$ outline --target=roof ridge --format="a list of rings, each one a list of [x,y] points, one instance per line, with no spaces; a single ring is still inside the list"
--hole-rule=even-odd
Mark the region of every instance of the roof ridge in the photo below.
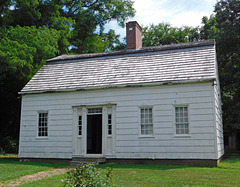
[[[58,61],[71,60],[78,59],[82,59],[98,57],[112,56],[119,55],[132,54],[149,52],[162,51],[178,49],[191,48],[200,47],[204,46],[215,45],[215,40],[213,39],[208,39],[210,40],[205,40],[201,41],[184,43],[173,44],[163,45],[158,46],[144,47],[140,49],[136,50],[125,50],[110,52],[95,53],[81,54],[66,54],[55,57],[51,59],[48,59],[47,62]]]

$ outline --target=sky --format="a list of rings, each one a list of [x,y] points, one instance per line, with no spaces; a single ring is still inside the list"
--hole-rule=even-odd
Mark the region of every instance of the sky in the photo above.
[[[136,11],[135,17],[129,19],[128,21],[136,21],[142,26],[148,26],[152,24],[156,25],[160,23],[170,23],[173,27],[190,26],[196,27],[201,25],[201,20],[203,16],[209,16],[213,14],[214,6],[218,0],[134,0],[134,7]],[[105,26],[107,32],[110,28],[115,30],[116,34],[120,34],[121,38],[125,37],[125,28],[121,28],[114,20]]]

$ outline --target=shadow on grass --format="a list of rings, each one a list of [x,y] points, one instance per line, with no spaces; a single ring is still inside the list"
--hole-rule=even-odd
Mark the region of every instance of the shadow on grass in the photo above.
[[[199,168],[204,168],[202,167],[196,166],[192,166],[176,165],[146,165],[130,164],[101,164],[96,167],[104,169],[108,167],[115,169],[145,169],[158,170],[162,170],[179,169],[186,169],[186,168],[190,169]]]
[[[216,169],[223,169],[221,168],[228,169],[240,169],[240,158],[226,158],[219,163],[218,167],[214,167],[198,166],[180,165],[147,165],[129,164],[112,164],[110,163],[98,165],[97,167],[105,169],[105,168],[109,167],[117,169],[144,169],[159,170],[163,170],[180,169],[178,170],[185,169],[191,169],[189,170],[196,169],[211,169],[209,168]]]
[[[229,163],[235,163],[239,162],[240,164],[240,158],[226,158],[221,161],[223,164],[224,162]]]

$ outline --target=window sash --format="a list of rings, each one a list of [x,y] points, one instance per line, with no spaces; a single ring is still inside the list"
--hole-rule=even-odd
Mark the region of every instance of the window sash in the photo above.
[[[48,113],[46,112],[42,113],[39,113],[38,118],[39,116],[38,121],[38,136],[48,136]]]
[[[183,134],[189,134],[189,124],[188,111],[188,107],[186,106],[176,106],[175,109],[175,122],[176,130],[176,134],[180,135]]]
[[[79,116],[78,123],[78,135],[81,136],[82,134],[82,116]]]
[[[143,135],[152,135],[153,133],[153,121],[152,108],[141,108],[140,121],[140,128],[141,126],[140,134]]]
[[[107,119],[108,123],[108,135],[112,135],[112,115],[110,114],[108,114],[108,121]]]

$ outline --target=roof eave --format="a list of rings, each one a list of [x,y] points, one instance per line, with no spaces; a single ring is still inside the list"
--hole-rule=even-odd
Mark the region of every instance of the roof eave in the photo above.
[[[134,87],[138,87],[149,86],[168,85],[181,84],[196,83],[211,82],[216,80],[216,78],[207,78],[205,79],[200,79],[188,80],[170,81],[163,81],[147,83],[141,83],[127,84],[123,84],[108,86],[100,86],[86,87],[70,89],[63,89],[47,90],[25,91],[21,91],[17,93],[21,95],[30,94],[35,94],[46,93],[65,92],[71,92],[78,91],[91,90],[102,89],[111,88],[115,88]]]

